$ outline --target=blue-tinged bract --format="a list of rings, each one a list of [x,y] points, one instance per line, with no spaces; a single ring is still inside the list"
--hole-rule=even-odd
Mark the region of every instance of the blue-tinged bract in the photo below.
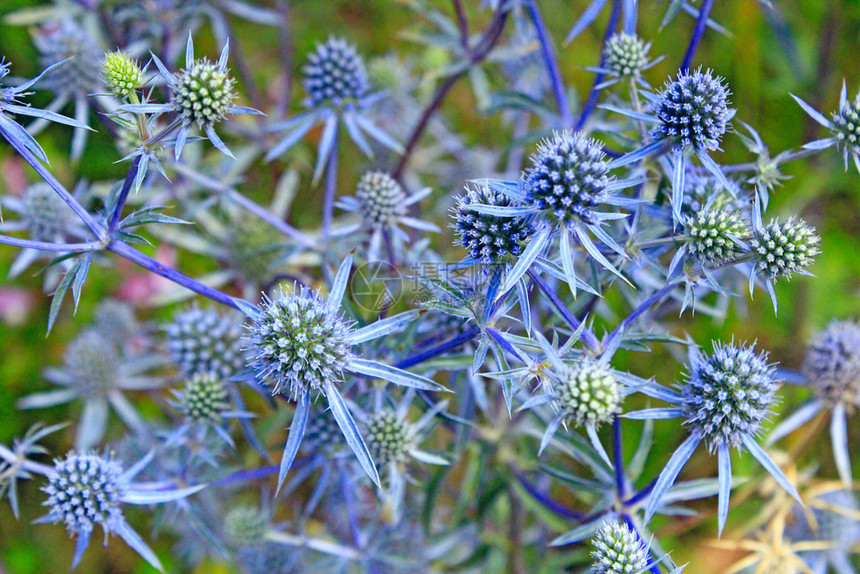
[[[532,216],[503,217],[472,210],[468,206],[476,204],[503,207],[518,207],[520,203],[504,194],[492,191],[486,184],[473,183],[465,187],[466,193],[456,197],[456,205],[453,212],[454,228],[458,235],[458,242],[469,252],[469,258],[479,261],[485,266],[512,263],[522,252],[525,240],[533,233]]]
[[[589,138],[582,132],[563,131],[543,141],[531,158],[532,167],[526,171],[525,187],[533,207],[554,217],[561,223],[583,222],[588,224],[595,223],[594,209],[604,203],[606,190],[610,182],[608,165],[601,145],[598,141]]]
[[[303,83],[309,97],[311,106],[327,104],[337,106],[352,101],[361,99],[369,89],[368,79],[363,60],[358,54],[354,46],[344,39],[331,37],[325,43],[317,44],[316,51],[309,54],[308,63],[303,69],[304,74]]]
[[[593,562],[592,567],[597,574],[639,574],[646,571],[649,565],[649,556],[648,549],[635,532],[630,529],[624,522],[614,520],[605,522],[592,540],[593,550],[591,554]]]
[[[740,447],[745,437],[755,437],[775,402],[774,394],[778,386],[774,378],[775,368],[767,363],[767,353],[756,354],[753,346],[715,343],[713,353],[708,355],[698,351],[694,356],[687,379],[681,386],[683,412],[691,431],[706,439],[712,452],[723,445]]]
[[[837,320],[832,322],[823,330],[817,333],[808,344],[804,358],[802,370],[808,385],[818,396],[831,405],[842,403],[851,410],[860,403],[860,324],[852,320]]]
[[[272,298],[265,297],[259,314],[248,327],[247,337],[250,342],[247,348],[251,354],[255,369],[264,382],[271,385],[273,394],[282,393],[297,397],[312,390],[324,394],[327,385],[341,380],[343,371],[349,358],[349,347],[347,338],[352,328],[350,323],[343,317],[339,308],[333,308],[320,298],[318,293],[302,286],[289,291],[280,288]]]
[[[665,139],[671,142],[673,149],[687,152],[710,151],[718,149],[723,135],[726,132],[731,115],[728,106],[729,91],[722,77],[712,75],[710,70],[703,72],[699,70],[691,72],[680,72],[675,79],[667,82],[654,109],[654,115],[659,119],[659,124],[651,134],[656,139]]]

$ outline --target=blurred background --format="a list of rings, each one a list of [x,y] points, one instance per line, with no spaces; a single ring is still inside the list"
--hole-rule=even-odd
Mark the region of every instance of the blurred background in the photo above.
[[[825,135],[790,97],[794,92],[826,115],[836,108],[843,79],[852,97],[860,86],[860,0],[775,0],[778,16],[754,0],[734,0],[717,3],[712,17],[731,32],[730,37],[709,30],[694,62],[727,77],[738,119],[756,127],[773,155]],[[785,166],[790,179],[771,196],[771,213],[799,215],[819,230],[823,252],[811,270],[817,278],[799,277],[776,286],[781,309],[776,316],[765,292],[740,293],[723,323],[701,314],[673,320],[673,335],[689,334],[701,344],[716,338],[755,341],[783,366],[798,368],[807,338],[835,318],[857,318],[860,308],[860,175],[842,170],[841,156],[833,150]],[[8,444],[38,420],[55,423],[78,417],[78,405],[17,412],[14,401],[28,393],[49,388],[40,373],[45,366],[60,364],[65,343],[91,318],[97,301],[111,294],[133,301],[151,285],[143,270],[115,260],[117,266],[92,268],[76,317],[65,307],[51,336],[45,337],[49,299],[41,292],[42,278],[34,275],[35,266],[13,282],[0,281],[0,443]],[[371,65],[393,52],[411,57],[426,79],[428,94],[437,81],[432,75],[447,64],[448,54],[412,42],[409,33],[423,28],[408,3],[391,0],[296,0],[289,2],[290,28],[294,49],[290,77],[298,79],[306,54],[329,35],[343,36],[355,43]],[[38,481],[25,484],[21,492],[22,518],[16,522],[6,503],[0,504],[0,574],[36,574],[67,571],[74,547],[61,527],[32,526],[31,522],[43,513]],[[597,64],[608,9],[572,45],[560,46],[571,25],[588,4],[587,0],[538,0],[555,40],[564,78],[581,99],[589,92],[594,75],[583,67]],[[51,171],[70,188],[79,179],[98,181],[125,177],[125,168],[107,130],[92,135],[82,161],[75,168],[67,159],[72,130],[54,126],[38,139],[51,159]],[[686,572],[717,572],[743,555],[710,547],[717,529],[710,513],[703,519],[680,519],[657,530],[661,541],[679,564],[695,560]],[[682,13],[665,30],[657,31],[668,2],[641,0],[639,33],[654,44],[650,54],[667,56],[646,75],[655,87],[677,71],[695,21]],[[466,81],[457,84],[441,111],[466,144],[505,149],[511,142],[510,128],[499,122],[499,114],[478,115],[472,89]],[[269,105],[282,95],[281,61],[275,48],[279,30],[235,19],[232,40],[239,44]],[[41,70],[29,26],[16,24],[15,14],[24,7],[40,5],[35,0],[0,0],[0,55],[12,63],[12,75],[31,78]],[[322,193],[309,182],[319,131],[314,132],[284,159],[303,173],[291,220],[299,229],[318,225]],[[97,534],[77,573],[149,573],[154,571],[117,539],[103,550]],[[659,351],[649,354],[620,353],[617,367],[670,384],[683,371],[680,364]],[[18,193],[37,176],[5,145],[0,145],[0,193]],[[677,422],[656,424],[656,447],[644,474],[654,476],[677,443]],[[339,180],[339,194],[350,194],[368,162],[347,145]],[[129,512],[171,573],[184,571],[171,557],[171,537],[150,538],[143,513]],[[267,203],[279,172],[277,168],[254,171],[253,198]],[[808,449],[822,465],[821,476],[836,477],[826,431]],[[716,460],[701,448],[681,477],[715,476]],[[434,198],[459,192],[467,177],[483,177],[478,165],[459,165],[464,181],[443,188],[429,177],[422,184],[434,186]],[[750,160],[739,139],[727,135],[717,161],[726,164]],[[211,264],[180,252],[169,254],[186,274],[207,270]],[[218,54],[211,30],[205,25],[194,36],[198,54]],[[54,453],[63,453],[71,446],[72,432],[68,428],[45,441]],[[489,12],[476,1],[465,2],[474,30],[489,20]],[[808,394],[787,387],[779,410],[793,410]],[[0,245],[0,278],[17,254],[17,249]],[[172,308],[140,309],[139,317],[158,320],[172,316]],[[291,82],[291,110],[298,110],[304,95],[299,82]],[[207,560],[195,572],[206,573],[232,572],[229,568]],[[745,521],[743,506],[729,518],[728,535]],[[745,455],[736,465],[737,473],[758,472]],[[860,439],[860,425],[852,418],[850,428],[852,445]],[[51,97],[39,89],[30,101],[44,106]],[[441,250],[452,243],[447,227],[436,243]],[[141,397],[143,414],[156,412],[158,407]],[[112,419],[108,438],[121,435],[120,424]],[[428,2],[450,14],[448,1]],[[638,431],[628,433],[629,449],[635,448]],[[701,506],[716,509],[715,499]],[[402,141],[407,134],[392,134]]]

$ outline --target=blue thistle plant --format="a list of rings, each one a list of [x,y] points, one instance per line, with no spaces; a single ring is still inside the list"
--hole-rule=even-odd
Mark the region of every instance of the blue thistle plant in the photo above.
[[[263,383],[271,386],[273,394],[287,394],[297,401],[293,422],[282,459],[278,483],[280,488],[300,446],[311,410],[311,397],[325,396],[331,411],[347,442],[367,474],[378,485],[379,477],[371,456],[339,389],[344,385],[343,373],[347,372],[385,380],[403,386],[425,390],[446,391],[445,387],[431,380],[404,370],[360,357],[351,351],[354,345],[382,337],[403,327],[415,317],[413,312],[402,313],[357,329],[342,316],[340,309],[353,260],[350,255],[342,262],[334,279],[328,299],[323,299],[318,292],[303,288],[286,291],[282,288],[273,298],[265,297],[261,307],[242,306],[250,321],[246,338],[256,376]]]
[[[81,453],[72,451],[63,459],[56,459],[54,468],[47,474],[48,484],[42,489],[49,495],[45,505],[49,507],[49,513],[36,521],[39,523],[53,523],[64,522],[70,537],[78,538],[71,568],[78,565],[97,524],[104,531],[105,539],[112,534],[118,535],[153,567],[163,572],[163,567],[155,554],[126,521],[122,513],[122,504],[149,505],[182,499],[203,489],[207,485],[199,485],[190,487],[153,490],[144,483],[132,483],[133,478],[152,460],[153,452],[125,471],[119,463],[111,458],[92,453]]]
[[[664,389],[654,395],[677,405],[671,408],[659,408],[627,413],[625,417],[641,419],[683,417],[690,436],[680,445],[662,471],[650,495],[645,514],[646,522],[654,514],[662,499],[700,443],[705,440],[710,452],[718,455],[719,500],[718,505],[719,532],[722,532],[728,513],[732,478],[730,448],[744,448],[765,468],[782,488],[799,501],[798,492],[783,472],[758,443],[756,439],[776,400],[775,394],[778,384],[774,377],[775,368],[767,362],[767,353],[756,354],[753,346],[715,343],[712,354],[707,355],[696,349],[691,349],[689,372],[686,382],[680,384],[678,391]],[[658,388],[654,382],[652,389]]]
[[[646,571],[650,566],[649,549],[640,539],[637,533],[629,528],[627,523],[617,521],[607,521],[597,532],[592,541],[593,549],[591,555],[593,563],[593,571],[599,574],[640,574]]]

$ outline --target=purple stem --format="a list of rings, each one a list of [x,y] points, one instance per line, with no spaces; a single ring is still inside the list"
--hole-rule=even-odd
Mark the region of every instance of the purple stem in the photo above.
[[[681,72],[687,72],[691,65],[702,38],[706,29],[709,17],[714,4],[714,0],[704,0],[700,9],[698,18],[682,64],[680,68]]]
[[[568,324],[575,330],[579,328],[581,323],[566,307],[551,287],[542,279],[538,273],[530,269],[527,273],[534,282],[549,299],[552,304],[559,312]],[[592,332],[586,326],[582,332],[582,338],[589,347],[594,350],[599,350],[601,344]]]
[[[470,328],[451,340],[407,358],[393,365],[398,368],[403,369],[410,367],[454,349],[458,347],[472,339],[480,333],[480,328],[474,325]]]
[[[95,250],[101,247],[101,242],[72,243],[66,244],[45,242],[0,235],[0,243],[43,251],[60,252],[87,252]]]
[[[582,521],[584,514],[568,509],[568,508],[553,500],[547,495],[542,492],[534,485],[529,482],[522,474],[515,472],[516,477],[527,492],[543,506],[554,513],[565,518],[577,521]]]
[[[334,139],[328,162],[326,177],[322,224],[322,241],[327,248],[330,235],[331,225],[333,213],[337,178],[337,161],[339,137],[337,132],[335,132]]]
[[[625,502],[624,503],[625,506],[634,506],[644,500],[648,496],[649,496],[653,489],[656,484],[659,477],[655,477],[645,488],[638,492]]]
[[[621,420],[617,414],[613,418],[613,446],[614,452],[613,456],[615,469],[615,476],[618,499],[623,500],[626,495],[626,491],[624,473],[624,465],[622,449],[622,437]]]
[[[272,476],[277,475],[279,469],[279,465],[271,465],[253,469],[249,469],[235,472],[211,483],[214,486],[222,486],[236,482],[253,481],[258,480]]]
[[[102,238],[104,233],[104,229],[87,211],[42,164],[32,153],[32,152],[11,135],[8,131],[0,126],[0,133],[37,173],[51,187],[88,227],[96,237]]]
[[[107,249],[139,265],[152,272],[208,298],[237,310],[241,310],[233,298],[222,292],[207,286],[178,272],[171,268],[164,265],[120,241],[114,241],[108,244]]]
[[[549,74],[563,127],[573,126],[573,118],[569,108],[565,89],[554,50],[545,24],[537,6],[536,0],[526,0],[526,6],[538,36],[545,65]]]
[[[576,129],[581,131],[596,107],[599,96],[599,91],[597,88],[604,78],[604,73],[598,73],[595,78],[593,85],[586,103],[576,124]],[[602,45],[605,46],[608,40],[612,35],[616,29],[620,11],[621,0],[613,0],[613,6],[608,24],[605,31]],[[601,50],[601,55],[598,66],[603,67],[605,60],[605,52]]]
[[[630,325],[634,321],[645,312],[654,304],[667,295],[680,284],[681,280],[676,280],[660,289],[645,300],[612,331],[607,339],[606,346],[610,346],[615,337],[619,336],[623,329]]]
[[[649,548],[649,554],[653,555],[653,551],[651,548],[650,542],[645,539],[636,527],[631,517],[626,512],[622,516],[629,529],[635,533],[644,548]],[[658,564],[654,562],[648,570],[653,574],[661,574]]]
[[[122,211],[126,202],[132,186],[137,176],[139,167],[142,157],[140,155],[134,158],[123,184],[118,200],[110,216],[107,234],[111,235],[116,231]]]

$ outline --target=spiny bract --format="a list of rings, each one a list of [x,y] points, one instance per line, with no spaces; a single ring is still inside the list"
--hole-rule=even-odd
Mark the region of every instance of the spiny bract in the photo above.
[[[281,287],[273,298],[265,297],[259,314],[249,326],[247,337],[250,342],[247,348],[252,354],[256,372],[268,383],[273,385],[272,394],[289,393],[294,397],[313,390],[324,394],[327,385],[341,380],[343,370],[349,359],[349,347],[347,339],[352,326],[341,316],[339,308],[331,308],[320,298],[318,293],[304,287],[288,292]]]
[[[777,219],[772,220],[765,228],[754,230],[750,243],[752,250],[755,254],[758,270],[773,279],[783,276],[789,276],[793,273],[803,271],[812,264],[814,257],[820,253],[819,243],[820,239],[813,228],[809,226],[802,220],[791,218],[782,222]]]
[[[697,351],[692,361],[687,382],[681,385],[682,407],[690,429],[708,440],[711,451],[723,444],[734,447],[740,446],[744,437],[755,437],[775,401],[774,394],[777,388],[774,378],[774,367],[767,364],[767,353],[756,354],[752,346],[738,346],[716,342],[711,356]]]
[[[676,78],[667,82],[656,104],[655,114],[661,124],[653,132],[654,139],[666,139],[671,142],[674,149],[685,151],[702,151],[718,149],[722,136],[726,132],[731,115],[728,105],[729,92],[721,77],[712,75],[711,71],[702,72],[700,70],[693,72],[680,72]]]
[[[592,542],[594,549],[591,555],[593,560],[593,569],[598,574],[639,574],[645,571],[649,565],[648,551],[639,538],[625,523],[616,520],[607,522],[598,530]]]
[[[122,470],[118,463],[110,459],[94,454],[82,454],[72,451],[63,459],[57,459],[52,473],[48,475],[49,484],[42,489],[50,496],[45,504],[51,508],[48,517],[56,523],[61,521],[65,523],[70,535],[78,535],[92,532],[95,524],[100,524],[107,534],[118,527],[122,519],[120,504],[122,492],[119,480]]]
[[[593,208],[603,203],[606,189],[609,183],[608,168],[600,142],[588,138],[584,133],[565,130],[542,142],[531,158],[533,166],[526,173],[525,186],[533,206],[539,210],[551,213],[562,223],[580,222],[593,223]]]
[[[364,63],[353,45],[340,38],[330,38],[325,43],[316,45],[316,51],[308,56],[309,62],[304,68],[304,86],[309,95],[311,106],[329,103],[338,106],[345,100],[357,100],[363,97],[368,89],[368,81]]]
[[[227,72],[205,59],[194,60],[190,68],[181,70],[174,79],[175,90],[172,99],[173,106],[185,125],[195,124],[200,128],[220,122],[226,117],[232,107],[236,95],[233,90],[236,81]]]
[[[815,390],[816,394],[830,404],[841,403],[852,410],[860,401],[860,324],[853,320],[837,321],[831,322],[825,329],[814,336],[807,346],[802,369],[809,386]]]
[[[458,234],[458,243],[468,250],[470,258],[481,261],[484,265],[493,265],[499,263],[510,263],[523,252],[523,243],[533,231],[529,216],[503,217],[474,211],[468,207],[475,204],[504,207],[519,206],[518,202],[501,193],[494,192],[487,185],[479,184],[466,185],[466,193],[456,197],[456,205],[453,212],[454,226]]]
[[[575,425],[591,424],[596,425],[607,422],[621,410],[621,393],[620,384],[610,368],[603,363],[592,359],[587,359],[569,366],[562,376],[558,386],[557,395],[562,413]]]
[[[212,374],[229,379],[245,371],[245,358],[242,346],[243,331],[240,323],[233,321],[228,317],[211,310],[206,310],[195,307],[177,315],[174,321],[165,327],[168,348],[173,359],[185,376],[190,378],[199,374]]]
[[[356,191],[356,197],[359,203],[359,209],[366,225],[371,228],[383,227],[389,224],[393,218],[406,215],[407,210],[405,205],[406,195],[399,183],[387,172],[379,171],[371,171],[365,173],[359,181]]]

